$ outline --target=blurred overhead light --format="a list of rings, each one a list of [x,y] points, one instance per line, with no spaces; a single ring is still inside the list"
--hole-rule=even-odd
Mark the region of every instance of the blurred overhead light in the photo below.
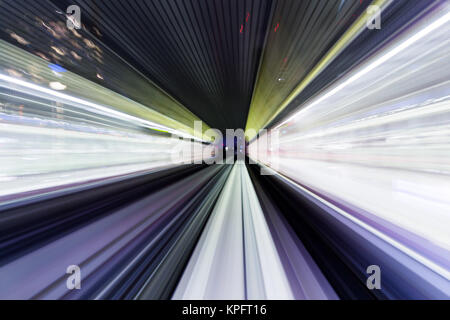
[[[55,90],[61,91],[66,89],[67,87],[67,86],[59,82],[50,82],[49,84],[50,88],[54,89]]]

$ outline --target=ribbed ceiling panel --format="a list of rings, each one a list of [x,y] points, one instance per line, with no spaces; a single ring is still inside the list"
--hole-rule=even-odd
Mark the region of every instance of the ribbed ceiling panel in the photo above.
[[[152,0],[148,1],[136,0],[123,1],[119,0],[100,1],[88,0],[71,0],[70,4],[76,4],[81,7],[83,23],[106,44],[155,82],[212,127],[221,129],[230,128],[241,128],[245,126],[255,80],[272,6],[272,0]],[[53,2],[63,9],[70,1],[58,1]]]

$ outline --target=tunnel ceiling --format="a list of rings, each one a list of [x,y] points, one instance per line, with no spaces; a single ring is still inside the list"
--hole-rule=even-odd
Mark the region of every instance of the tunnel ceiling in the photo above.
[[[107,1],[83,0],[59,1],[52,2],[62,10],[71,4],[79,5],[82,13],[82,22],[99,39],[194,113],[210,126],[222,130],[228,128],[244,128],[246,122],[267,28],[270,18],[273,0],[173,0],[129,1],[113,0]]]
[[[64,12],[69,5],[75,4],[81,7],[82,22],[88,37],[98,39],[137,71],[149,79],[180,103],[169,109],[170,103],[162,104],[147,90],[138,89],[136,82],[129,84],[125,94],[115,88],[111,88],[191,128],[196,116],[211,127],[223,130],[229,128],[242,128],[258,130],[267,126],[285,110],[299,107],[300,100],[292,98],[299,96],[317,65],[329,59],[327,54],[367,7],[370,0],[342,0],[338,1],[320,0],[309,1],[289,0],[119,0],[47,0]],[[315,84],[310,96],[319,91],[327,82]],[[123,74],[121,87],[125,87],[129,77]],[[110,69],[119,63],[109,63]],[[117,70],[118,78],[122,72]]]

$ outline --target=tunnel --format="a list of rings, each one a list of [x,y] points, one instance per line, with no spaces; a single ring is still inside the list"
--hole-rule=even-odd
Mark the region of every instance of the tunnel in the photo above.
[[[450,292],[450,1],[441,0],[1,0],[0,9],[0,300],[157,300],[188,301],[369,300],[449,300]],[[211,310],[187,308],[191,315]],[[247,310],[263,313],[262,307]]]

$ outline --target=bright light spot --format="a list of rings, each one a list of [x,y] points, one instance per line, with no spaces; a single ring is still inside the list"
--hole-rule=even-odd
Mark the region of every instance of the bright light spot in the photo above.
[[[30,43],[22,37],[18,35],[15,33],[11,33],[10,36],[18,42],[23,45],[27,45]]]
[[[50,88],[54,89],[55,90],[61,91],[66,89],[67,87],[67,86],[59,82],[50,82],[49,84]]]

